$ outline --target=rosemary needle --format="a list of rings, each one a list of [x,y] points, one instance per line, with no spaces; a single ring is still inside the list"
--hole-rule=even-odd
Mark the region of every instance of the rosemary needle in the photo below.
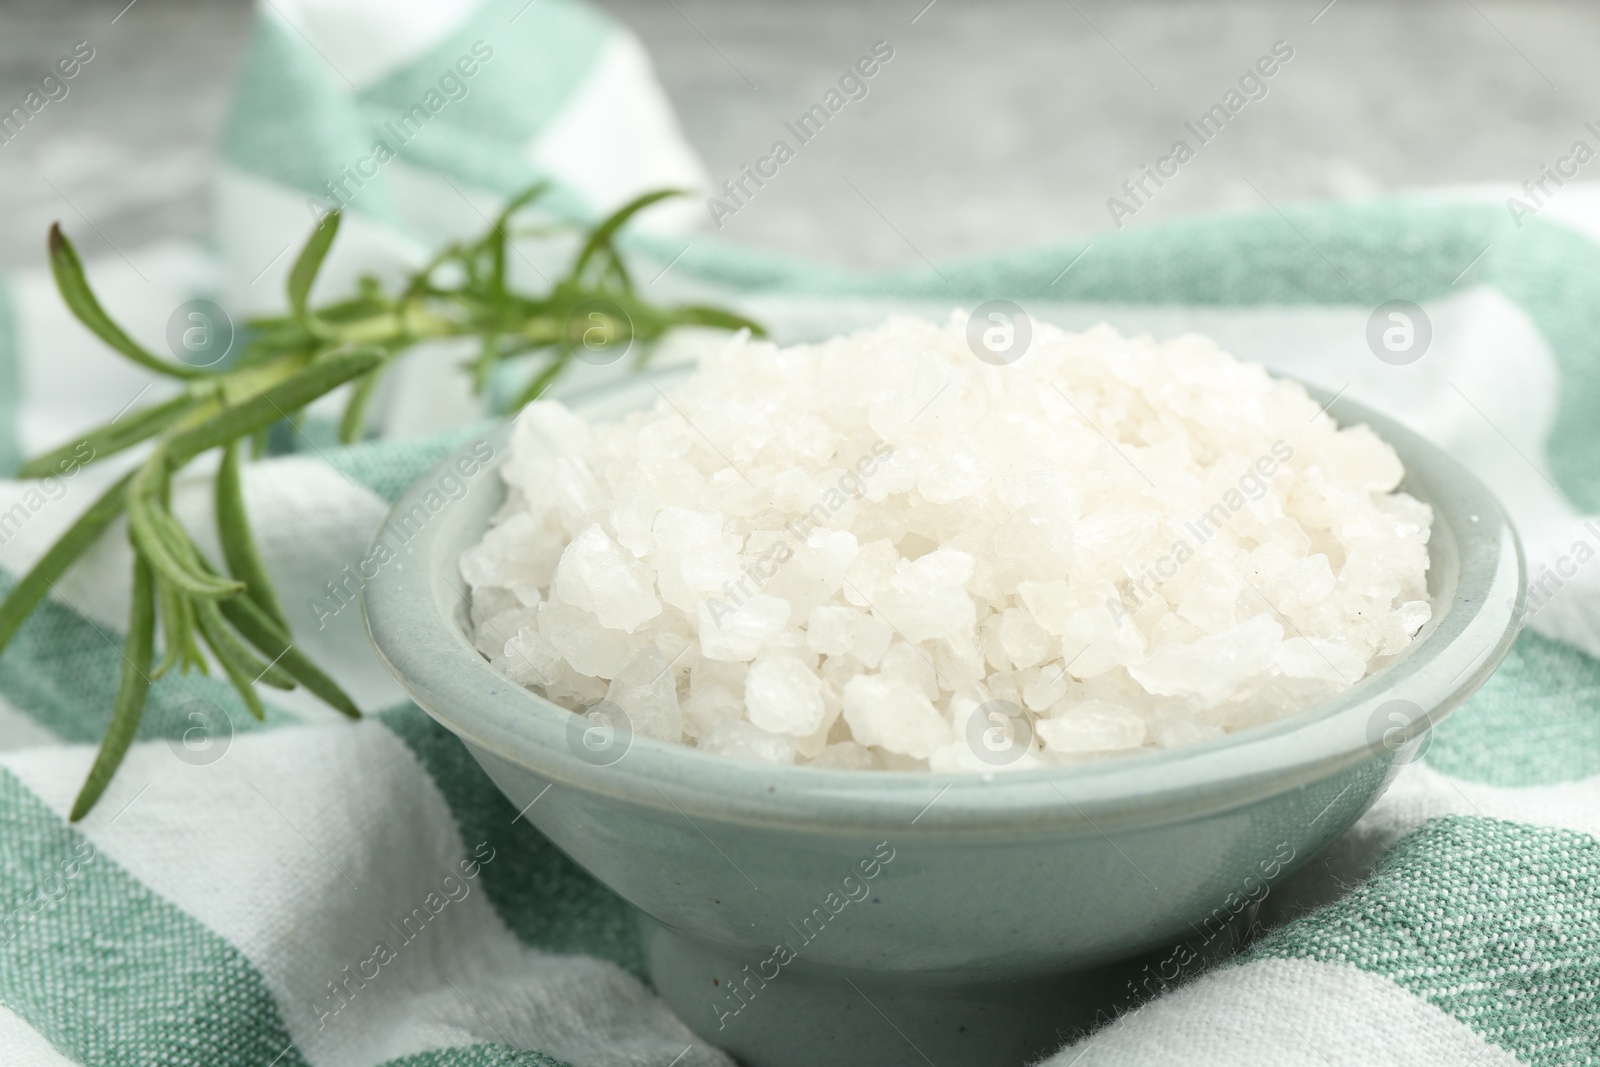
[[[248,343],[230,364],[203,368],[163,359],[141,346],[109,316],[94,294],[75,248],[57,224],[48,233],[51,271],[68,310],[109,348],[142,367],[182,384],[179,395],[141,409],[24,463],[19,476],[33,479],[104,459],[137,446],[150,446],[140,466],[105,492],[22,577],[0,605],[0,653],[60,577],[124,514],[134,554],[133,594],[120,678],[102,746],[70,814],[74,822],[89,812],[108,785],[138,730],[152,680],[172,670],[220,668],[253,716],[265,714],[254,686],[303,687],[348,717],[361,714],[352,699],[296,645],[251,528],[241,482],[246,450],[258,456],[269,429],[343,386],[350,390],[338,431],[343,442],[360,440],[378,379],[397,357],[421,341],[476,337],[479,354],[464,369],[481,395],[503,367],[530,362],[517,404],[537,398],[599,334],[605,349],[626,352],[636,340],[647,345],[679,326],[764,330],[731,311],[702,306],[657,307],[640,297],[615,242],[619,232],[639,212],[675,193],[669,190],[642,194],[587,230],[568,272],[544,294],[519,292],[510,285],[507,252],[514,218],[546,191],[541,183],[514,197],[480,238],[448,246],[391,294],[374,277],[361,278],[355,295],[316,306],[311,294],[340,228],[341,214],[332,211],[317,224],[290,269],[286,289],[287,314],[249,320]],[[197,457],[220,449],[222,457],[214,480],[214,514],[226,572],[208,562],[169,505],[172,477]]]

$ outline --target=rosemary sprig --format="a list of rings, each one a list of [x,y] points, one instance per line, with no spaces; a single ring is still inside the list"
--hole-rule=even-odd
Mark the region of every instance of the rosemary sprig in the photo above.
[[[75,822],[90,811],[113,777],[138,730],[152,681],[169,671],[220,667],[253,716],[264,717],[256,683],[287,689],[300,685],[352,719],[360,714],[352,699],[293,644],[288,620],[255,544],[240,485],[245,442],[255,441],[257,454],[274,424],[297,420],[309,404],[343,386],[351,387],[338,432],[345,443],[363,437],[366,411],[379,378],[398,356],[421,341],[457,337],[477,338],[479,354],[466,365],[476,392],[487,390],[499,369],[514,360],[530,359],[535,367],[513,407],[537,398],[582,351],[621,355],[639,340],[638,363],[648,357],[649,344],[678,326],[693,325],[763,332],[757,324],[730,312],[703,306],[658,307],[639,296],[614,240],[636,212],[674,193],[666,190],[641,196],[590,228],[567,273],[543,295],[518,292],[509,285],[507,256],[515,217],[545,190],[540,184],[514,198],[478,240],[449,246],[392,295],[374,278],[362,277],[356,295],[314,308],[310,295],[340,226],[340,212],[330,212],[315,228],[289,271],[286,315],[249,320],[247,345],[227,366],[200,368],[164,359],[143,348],[112,320],[95,297],[75,249],[56,224],[49,233],[49,256],[57,287],[73,315],[112,349],[146,369],[181,384],[179,395],[128,414],[20,467],[23,478],[46,477],[67,461],[96,462],[143,444],[150,446],[140,465],[109,488],[23,576],[0,606],[0,653],[56,582],[124,514],[133,551],[133,592],[121,673],[107,733],[70,815]],[[214,481],[214,515],[225,568],[208,560],[169,507],[172,477],[197,457],[217,449],[222,453]]]

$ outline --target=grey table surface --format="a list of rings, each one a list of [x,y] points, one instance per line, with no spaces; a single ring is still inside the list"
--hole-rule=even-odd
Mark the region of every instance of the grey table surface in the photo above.
[[[1295,54],[1254,102],[1125,225],[1201,210],[1360,194],[1404,187],[1534,178],[1599,116],[1600,67],[1591,57],[1600,29],[1600,5],[1529,0],[1441,0],[1437,2],[1198,0],[892,0],[745,0],[598,0],[600,6],[634,29],[649,49],[686,133],[717,182],[755,159],[875,41],[890,41],[895,56],[855,101],[724,228],[731,239],[843,264],[878,266],[965,255],[1025,242],[1112,230],[1106,202],[1279,39]],[[200,237],[209,225],[209,167],[252,15],[242,0],[81,0],[47,4],[0,3],[0,103],[15,103],[73,41],[89,40],[97,55],[61,102],[0,151],[0,269],[42,262],[44,231],[53,218],[78,219],[90,255],[163,237]]]

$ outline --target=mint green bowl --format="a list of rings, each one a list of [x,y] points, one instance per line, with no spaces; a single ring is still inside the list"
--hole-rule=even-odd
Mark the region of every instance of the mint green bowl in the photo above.
[[[457,558],[480,538],[505,492],[499,478],[475,478],[468,494],[433,516],[365,589],[366,624],[380,657],[414,700],[459,737],[519,810],[574,860],[639,910],[652,983],[689,1027],[751,1067],[1020,1065],[1050,1051],[1101,1010],[1171,975],[1183,960],[1226,952],[1265,888],[1312,858],[1367,810],[1434,725],[1481,685],[1509,650],[1521,615],[1524,577],[1520,547],[1499,503],[1467,469],[1413,432],[1347,399],[1329,408],[1341,424],[1365,422],[1396,448],[1408,472],[1402,488],[1435,508],[1429,587],[1435,615],[1408,651],[1340,696],[1290,718],[1209,742],[1075,767],[991,774],[863,773],[742,762],[640,737],[611,765],[599,766],[576,739],[586,721],[502,677],[472,648]],[[585,394],[571,406],[599,420],[651,402],[658,375]],[[395,516],[412,512],[455,456],[399,499]],[[496,468],[505,455],[506,427],[491,435]]]

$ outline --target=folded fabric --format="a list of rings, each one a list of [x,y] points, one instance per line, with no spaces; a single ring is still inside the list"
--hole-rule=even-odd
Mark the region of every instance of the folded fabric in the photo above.
[[[1508,501],[1529,546],[1532,624],[1487,687],[1437,729],[1424,756],[1352,830],[1264,899],[1262,936],[1231,961],[1174,980],[1160,995],[1059,1051],[1050,1064],[1572,1064],[1600,1059],[1600,572],[1590,564],[1600,546],[1597,406],[1600,393],[1600,262],[1594,197],[1569,187],[1562,213],[1516,223],[1492,196],[1413,197],[1186,220],[951,264],[866,275],[779,260],[678,231],[688,215],[661,213],[632,247],[667,268],[661,290],[733,301],[790,341],[825,336],[900,310],[940,316],[998,295],[1066,328],[1107,320],[1125,331],[1207,332],[1228,349],[1399,416],[1466,460]],[[253,721],[224,681],[195,675],[160,678],[133,751],[96,811],[74,826],[65,817],[105,724],[120,661],[128,551],[120,528],[98,545],[0,656],[0,1043],[7,1063],[270,1065],[730,1064],[729,1058],[686,1030],[647,987],[631,911],[522,821],[454,739],[401,697],[368,649],[349,577],[391,499],[449,448],[482,432],[481,412],[454,382],[451,352],[422,353],[380,408],[387,440],[343,449],[313,446],[249,466],[246,499],[302,648],[336,674],[370,716],[350,724],[302,694],[271,694],[266,722]],[[105,302],[139,337],[161,338],[169,308],[207,291],[239,314],[278,306],[288,255],[318,211],[351,196],[328,292],[366,269],[393,274],[437,242],[477,229],[503,196],[540,177],[554,181],[551,215],[584,219],[648,187],[695,182],[699,173],[632,38],[587,8],[554,0],[467,5],[277,2],[263,6],[224,150],[216,255],[178,245],[131,251],[148,284],[114,261],[90,265]],[[159,392],[73,325],[42,275],[22,275],[0,294],[0,463],[51,445]],[[5,591],[111,476],[93,466],[53,483],[0,481],[0,592]],[[1374,310],[1392,299],[1417,302],[1432,328],[1428,351],[1404,367],[1379,360],[1367,341]],[[178,483],[174,506],[210,552],[207,485],[197,476]],[[524,244],[530,271],[562,253],[557,243]],[[626,132],[596,141],[594,121]]]

